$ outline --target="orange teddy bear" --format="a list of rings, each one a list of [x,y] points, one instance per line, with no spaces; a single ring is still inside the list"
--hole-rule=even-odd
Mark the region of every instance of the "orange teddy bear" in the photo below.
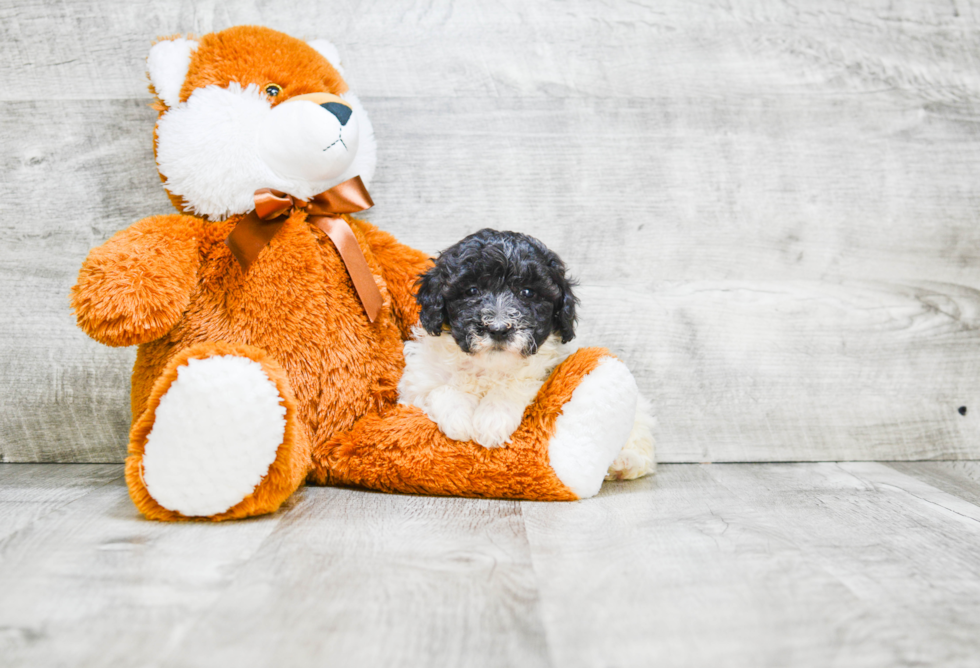
[[[229,519],[273,512],[303,483],[349,485],[390,492],[540,500],[572,500],[594,495],[630,432],[638,390],[630,372],[604,349],[582,349],[561,364],[543,386],[508,447],[493,449],[448,439],[418,408],[397,404],[397,387],[404,364],[403,344],[418,316],[412,290],[418,275],[430,266],[429,258],[368,223],[348,216],[371,205],[366,189],[375,168],[375,144],[369,117],[343,81],[335,49],[324,41],[305,42],[262,27],[236,27],[197,39],[171,38],[154,44],[146,61],[159,115],[154,134],[155,155],[162,181],[179,213],[144,218],[91,252],[70,295],[79,325],[92,338],[111,346],[139,345],[132,381],[132,425],[125,477],[137,508],[150,519]]]

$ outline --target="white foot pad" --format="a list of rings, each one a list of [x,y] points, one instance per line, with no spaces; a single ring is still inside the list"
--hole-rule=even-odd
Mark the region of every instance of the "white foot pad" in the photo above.
[[[635,379],[623,363],[613,358],[607,358],[594,370],[586,376],[575,390],[556,421],[554,434],[549,445],[549,458],[551,466],[560,480],[580,498],[593,497],[599,490],[608,469],[625,445],[633,427],[638,395]]]
[[[208,516],[226,511],[252,493],[272,464],[285,433],[286,410],[276,386],[254,360],[229,355],[190,360],[178,370],[178,377],[160,400],[153,427],[147,438],[143,463],[143,480],[150,495],[163,507],[188,516]]]

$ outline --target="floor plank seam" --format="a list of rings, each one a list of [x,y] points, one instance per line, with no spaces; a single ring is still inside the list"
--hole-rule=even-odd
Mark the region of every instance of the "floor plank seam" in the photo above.
[[[545,612],[545,603],[541,586],[542,579],[535,553],[531,540],[527,516],[525,512],[526,501],[518,501],[524,532],[524,537],[526,542],[537,595],[537,608],[541,626],[544,631],[544,640],[547,653],[548,667],[555,668],[559,665],[555,655],[555,639]]]
[[[147,668],[161,668],[167,666],[170,659],[181,651],[183,642],[192,631],[208,619],[219,607],[223,597],[235,587],[242,572],[249,566],[256,555],[260,553],[263,547],[276,537],[278,533],[284,529],[284,521],[299,509],[309,506],[311,502],[305,494],[302,498],[295,498],[303,493],[304,487],[294,494],[287,507],[282,508],[270,517],[275,520],[275,527],[260,541],[256,544],[247,558],[241,559],[237,566],[229,574],[227,583],[221,591],[215,594],[212,600],[193,617],[193,623],[189,623],[175,631],[173,638],[169,639],[166,647],[160,654],[155,662],[147,666]],[[245,523],[255,521],[251,518],[231,521],[237,523]]]

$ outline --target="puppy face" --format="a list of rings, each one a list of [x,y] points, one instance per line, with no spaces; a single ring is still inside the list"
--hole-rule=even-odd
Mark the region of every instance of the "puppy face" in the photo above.
[[[439,336],[447,328],[462,351],[472,355],[491,351],[509,352],[525,356],[532,355],[551,334],[557,332],[565,343],[574,337],[576,299],[562,261],[540,241],[524,234],[484,229],[465,238],[439,255],[433,268],[418,278],[416,298],[421,308],[421,324],[431,336]]]

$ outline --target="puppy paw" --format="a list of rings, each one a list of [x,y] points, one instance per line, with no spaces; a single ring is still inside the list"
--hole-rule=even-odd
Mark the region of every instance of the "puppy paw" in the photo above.
[[[486,398],[477,406],[472,417],[472,439],[482,446],[488,448],[500,447],[510,442],[512,434],[516,431],[522,421],[525,405],[496,401]]]
[[[451,439],[459,441],[471,440],[473,436],[471,426],[478,401],[475,396],[461,392],[449,386],[444,385],[433,390],[426,398],[425,412],[437,425],[442,433]]]

